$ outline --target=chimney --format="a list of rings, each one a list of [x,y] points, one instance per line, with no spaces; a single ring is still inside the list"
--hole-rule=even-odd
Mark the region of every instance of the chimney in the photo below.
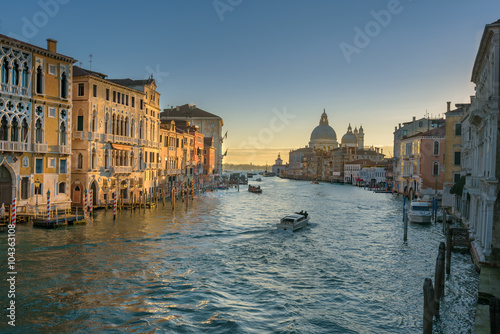
[[[451,111],[450,110],[451,101],[447,102],[447,112]]]
[[[50,52],[57,53],[57,41],[49,38],[48,40],[47,38],[47,50]]]

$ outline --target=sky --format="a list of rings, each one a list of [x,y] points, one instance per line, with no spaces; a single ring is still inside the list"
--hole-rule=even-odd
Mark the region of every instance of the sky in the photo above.
[[[279,152],[286,163],[290,149],[307,146],[312,131],[319,123],[324,108],[340,142],[350,123],[353,127],[362,125],[365,133],[365,145],[387,147],[392,145],[394,127],[415,117],[437,117],[446,112],[446,102],[459,103],[469,102],[475,86],[470,82],[472,67],[485,25],[500,19],[500,2],[496,0],[473,1],[457,0],[434,1],[412,0],[338,0],[227,0],[101,1],[53,0],[23,1],[4,2],[0,16],[0,33],[44,48],[48,37],[58,41],[58,52],[78,60],[78,65],[106,74],[110,78],[143,79],[152,74],[157,84],[162,108],[190,103],[223,118],[224,132],[229,131],[223,145],[229,151],[223,162],[236,163],[272,164]]]

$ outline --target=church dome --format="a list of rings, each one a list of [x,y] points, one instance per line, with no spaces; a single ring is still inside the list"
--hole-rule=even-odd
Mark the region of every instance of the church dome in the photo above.
[[[325,111],[324,111],[321,117],[321,119],[319,125],[312,131],[310,139],[311,141],[318,140],[328,140],[337,141],[337,137],[335,132],[333,128],[330,125],[329,127],[328,118]]]
[[[343,136],[341,142],[343,147],[344,146],[352,146],[356,147],[357,145],[357,140],[356,136],[352,131],[352,129],[350,125],[349,125],[347,133]]]

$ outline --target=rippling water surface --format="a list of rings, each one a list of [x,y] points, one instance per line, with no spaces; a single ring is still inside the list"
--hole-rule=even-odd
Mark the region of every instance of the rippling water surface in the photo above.
[[[49,230],[34,229],[29,225],[17,225],[17,317],[15,329],[6,325],[4,312],[0,331],[18,333],[118,333],[122,332],[141,333],[422,333],[423,278],[433,277],[439,242],[444,241],[441,224],[429,226],[409,225],[408,242],[402,243],[402,201],[389,194],[378,194],[352,186],[319,184],[266,177],[261,184],[263,194],[248,193],[244,188],[203,194],[196,198],[188,210],[179,205],[173,213],[170,208],[122,212],[116,221],[112,221],[112,212],[98,211],[93,221],[86,225]],[[435,324],[436,333],[472,333],[478,277],[468,255],[452,254],[452,275],[446,280],[446,296],[441,306],[441,317]],[[275,225],[282,215],[303,209],[311,214],[310,226],[294,233],[276,230]],[[6,234],[1,235],[1,271],[7,273]],[[7,286],[2,278],[0,302],[5,311],[7,304]]]

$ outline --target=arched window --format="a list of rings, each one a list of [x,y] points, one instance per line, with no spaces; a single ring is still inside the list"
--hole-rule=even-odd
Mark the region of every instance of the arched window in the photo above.
[[[93,114],[91,127],[91,131],[95,132],[96,130],[96,111],[94,111]]]
[[[42,123],[40,119],[38,119],[35,126],[35,132],[36,130],[35,137],[35,142],[38,143],[42,143],[43,138],[42,127]]]
[[[7,84],[9,80],[9,64],[7,58],[8,57],[5,57],[2,62],[1,65],[1,83]]]
[[[127,116],[125,119],[125,129],[124,136],[129,136],[129,121]]]
[[[16,86],[20,85],[19,84],[19,65],[16,60],[14,63],[12,74],[12,84]]]
[[[131,137],[135,137],[135,122],[133,118],[131,121]]]
[[[28,68],[28,65],[25,63],[23,66],[21,82],[21,86],[25,88],[29,87],[28,86],[29,78]]]
[[[95,147],[93,150],[92,148],[91,163],[91,168],[92,170],[96,169],[96,152]]]
[[[61,122],[60,127],[60,145],[64,145],[63,146],[67,145],[67,138],[66,127],[64,123],[65,122]]]
[[[108,150],[105,150],[104,155],[104,165],[105,169],[109,169],[109,155]]]
[[[36,93],[41,94],[43,94],[43,71],[41,66],[38,66],[36,76]]]
[[[107,113],[105,116],[104,131],[104,133],[107,134],[108,132],[109,115]]]
[[[67,98],[68,96],[68,82],[67,78],[66,73],[63,73],[61,77],[61,98]]]
[[[112,120],[112,134],[115,135],[115,124],[116,118],[114,114],[113,113]]]
[[[9,140],[8,139],[8,123],[6,117],[3,117],[0,123],[0,140],[5,141]]]
[[[143,122],[141,119],[139,127],[139,139],[143,139]]]
[[[83,155],[80,153],[78,153],[77,158],[77,169],[83,169]]]
[[[438,156],[439,154],[439,143],[438,141],[434,141],[433,144],[433,154],[434,156]]]
[[[21,134],[21,139],[23,142],[27,142],[28,140],[28,130],[29,132],[28,123],[26,119],[27,118],[25,118],[22,123]]]
[[[62,194],[66,193],[66,184],[65,182],[61,182],[60,184],[59,182],[58,193],[64,193]]]
[[[143,170],[143,156],[141,152],[139,159],[139,169],[142,170]]]
[[[17,119],[16,117],[12,120],[11,129],[11,139],[9,139],[13,142],[17,142],[19,137],[19,124]]]
[[[439,164],[438,162],[434,162],[433,167],[433,176],[438,176],[439,174]]]

